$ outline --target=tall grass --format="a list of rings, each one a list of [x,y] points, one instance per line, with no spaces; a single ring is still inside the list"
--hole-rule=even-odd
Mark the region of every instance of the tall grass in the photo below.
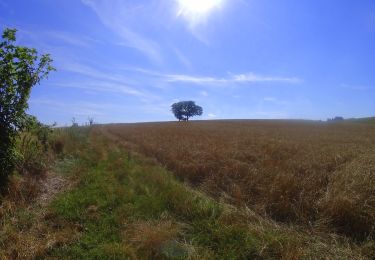
[[[45,127],[41,133],[38,128],[34,128],[29,131],[25,131],[20,134],[16,142],[17,160],[17,165],[16,170],[9,178],[9,182],[5,191],[0,197],[0,259],[29,259],[36,255],[39,250],[43,251],[42,243],[46,242],[44,236],[48,235],[48,231],[41,227],[41,219],[38,219],[37,215],[45,213],[41,211],[39,198],[45,187],[45,178],[47,172],[61,171],[55,164],[58,160],[57,166],[65,165],[73,155],[66,156],[65,160],[54,148],[54,144],[69,135],[69,140],[78,141],[83,145],[88,136],[86,130],[86,138],[82,133],[82,129],[73,130],[69,129],[58,129],[50,134],[49,128]],[[78,150],[77,144],[73,149],[73,144],[64,148],[65,143],[61,142],[61,151],[67,149]],[[80,136],[75,139],[71,137]]]
[[[131,157],[118,142],[107,138],[97,131],[92,131],[85,147],[77,153],[76,162],[65,171],[78,183],[75,188],[61,195],[51,206],[48,222],[57,225],[59,230],[71,230],[70,240],[60,240],[45,250],[43,256],[62,258],[85,259],[109,258],[114,259],[280,259],[317,258],[321,256],[332,259],[365,259],[366,255],[356,246],[348,247],[344,238],[326,238],[301,232],[290,227],[281,225],[262,217],[250,209],[237,209],[227,204],[218,202],[176,180],[172,175],[153,161],[133,153]]]
[[[375,169],[374,161],[375,125],[363,123],[320,123],[296,121],[214,121],[210,122],[168,123],[113,125],[105,127],[103,132],[127,146],[155,158],[175,173],[179,178],[199,187],[216,198],[223,198],[236,205],[247,205],[263,215],[285,223],[292,223],[327,232],[338,232],[354,239],[365,241],[374,237],[375,211],[374,173]]]

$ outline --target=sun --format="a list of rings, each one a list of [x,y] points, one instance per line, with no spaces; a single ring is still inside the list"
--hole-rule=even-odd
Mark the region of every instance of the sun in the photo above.
[[[213,9],[218,7],[222,4],[222,0],[177,0],[179,4],[180,9],[179,13],[189,13],[193,15],[200,15],[205,14],[212,10]]]

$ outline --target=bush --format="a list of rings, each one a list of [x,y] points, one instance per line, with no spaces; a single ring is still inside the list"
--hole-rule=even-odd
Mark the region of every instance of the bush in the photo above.
[[[0,76],[1,80],[0,91],[0,180],[0,188],[4,188],[8,176],[13,170],[16,163],[16,154],[15,150],[16,140],[19,132],[24,129],[27,118],[25,111],[29,108],[27,102],[32,88],[48,75],[50,71],[55,69],[51,65],[52,59],[47,55],[39,56],[36,50],[29,48],[15,45],[16,37],[16,29],[5,29],[2,36],[3,41],[0,44]]]

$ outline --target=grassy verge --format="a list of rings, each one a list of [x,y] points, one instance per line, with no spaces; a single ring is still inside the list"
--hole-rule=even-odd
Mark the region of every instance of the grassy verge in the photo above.
[[[71,259],[151,259],[296,259],[307,258],[350,259],[365,259],[371,257],[372,248],[359,248],[342,238],[333,236],[325,237],[315,234],[307,234],[292,227],[282,226],[259,216],[249,209],[237,209],[226,204],[215,201],[177,181],[165,169],[146,159],[138,156],[130,158],[129,154],[120,147],[97,134],[92,133],[86,144],[70,151],[75,156],[62,162],[59,168],[76,184],[75,188],[59,196],[51,205],[45,221],[51,232],[60,234],[41,256]]]

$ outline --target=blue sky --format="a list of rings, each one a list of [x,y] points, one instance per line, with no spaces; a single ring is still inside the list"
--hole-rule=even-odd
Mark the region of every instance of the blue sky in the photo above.
[[[323,119],[334,116],[355,117],[375,116],[375,1],[323,0],[308,1],[292,0],[93,0],[0,0],[0,28],[13,27],[18,29],[18,42],[52,55],[57,71],[33,90],[30,100],[30,112],[46,123],[57,122],[61,125],[69,124],[73,116],[81,124],[92,116],[99,123],[155,121],[173,120],[169,105],[179,100],[193,100],[204,108],[203,119],[250,118],[290,118]]]

